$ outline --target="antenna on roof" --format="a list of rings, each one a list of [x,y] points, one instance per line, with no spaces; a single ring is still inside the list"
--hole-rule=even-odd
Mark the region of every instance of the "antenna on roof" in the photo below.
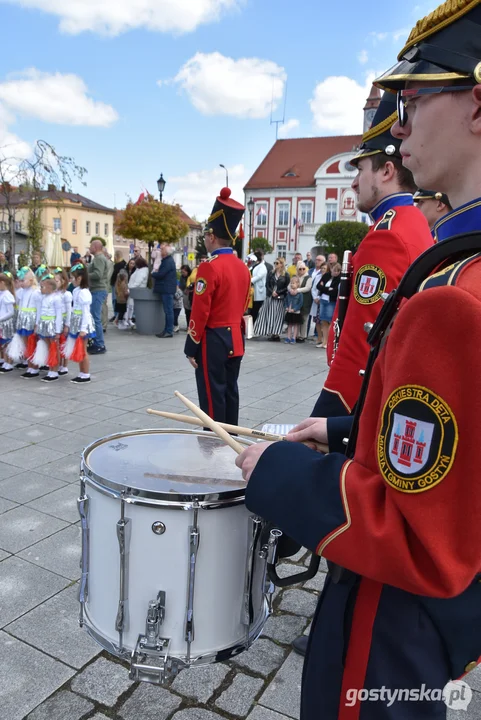
[[[278,139],[278,134],[279,124],[284,124],[285,120],[286,105],[287,99],[287,79],[285,84],[284,101],[283,116],[282,120],[273,120],[273,111],[274,89],[274,77],[273,80],[273,84],[271,102],[271,110],[270,125],[276,124],[276,142]]]

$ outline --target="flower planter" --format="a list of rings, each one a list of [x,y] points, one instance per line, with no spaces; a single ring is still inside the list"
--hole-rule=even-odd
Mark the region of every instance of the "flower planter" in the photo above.
[[[134,310],[136,325],[136,330],[139,334],[146,335],[155,335],[163,332],[165,325],[165,316],[163,306],[159,295],[153,293],[150,288],[132,288],[130,291],[130,296],[134,301]]]

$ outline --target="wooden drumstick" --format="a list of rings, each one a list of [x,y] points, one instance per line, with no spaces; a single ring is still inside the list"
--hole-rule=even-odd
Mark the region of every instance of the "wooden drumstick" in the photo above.
[[[210,428],[213,432],[236,452],[239,454],[243,453],[245,449],[242,445],[233,439],[218,423],[213,420],[197,406],[176,390],[173,395],[177,396],[202,422],[202,425]]]
[[[286,436],[279,434],[269,433],[240,426],[232,425],[224,423],[218,423],[219,426],[228,432],[247,437],[276,442],[277,441],[285,440]],[[190,416],[164,411],[159,411],[149,408],[146,412],[150,414],[156,415],[179,422],[199,426],[205,425],[198,419]],[[323,444],[313,441],[310,443],[304,443],[302,444],[315,445],[318,452],[327,454],[329,450],[328,446]]]
[[[286,439],[284,435],[269,433],[244,427],[219,422],[218,425],[228,432],[247,437],[259,438],[268,441],[278,441]],[[148,408],[147,413],[156,415],[176,421],[198,426],[202,426],[204,424],[197,418],[181,414],[164,411],[158,411]]]

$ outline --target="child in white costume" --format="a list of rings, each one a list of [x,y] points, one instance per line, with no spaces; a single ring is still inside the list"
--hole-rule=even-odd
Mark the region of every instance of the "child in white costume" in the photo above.
[[[36,322],[37,306],[41,296],[38,287],[37,280],[33,272],[27,267],[23,267],[18,271],[17,276],[20,286],[16,293],[17,307],[16,332],[8,348],[8,355],[12,364],[21,363],[21,367],[25,366],[22,361],[33,355],[36,345],[36,338],[34,332]],[[38,376],[38,368],[34,367],[31,361],[28,361],[28,371],[21,376]]]
[[[37,319],[35,331],[38,339],[36,350],[32,358],[34,364],[41,367],[48,365],[49,369],[47,376],[43,377],[41,381],[48,382],[58,380],[59,352],[59,341],[63,326],[62,310],[63,310],[62,300],[57,291],[57,287],[53,275],[47,274],[41,279],[41,298],[37,308]]]
[[[13,278],[10,272],[6,271],[0,274],[0,373],[5,373],[13,371],[13,365],[8,362],[6,351],[8,345],[15,333],[15,324],[14,320],[15,308],[15,294]]]
[[[61,348],[66,343],[68,336],[71,320],[73,298],[71,293],[67,288],[69,283],[69,279],[67,273],[63,268],[57,267],[54,271],[54,275],[57,287],[57,292],[61,298],[62,306],[63,329],[60,341]],[[66,375],[68,372],[68,360],[62,355],[58,372],[59,375]]]
[[[95,337],[95,327],[90,311],[92,297],[89,286],[87,269],[80,263],[72,267],[71,272],[75,286],[73,292],[73,307],[68,338],[62,353],[66,358],[79,363],[79,375],[70,381],[77,384],[90,382],[90,373],[89,358],[86,349],[88,339]]]

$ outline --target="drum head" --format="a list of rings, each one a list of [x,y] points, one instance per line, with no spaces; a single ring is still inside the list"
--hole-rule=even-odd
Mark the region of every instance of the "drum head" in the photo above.
[[[223,494],[244,495],[245,486],[240,469],[235,464],[236,453],[213,433],[200,431],[149,430],[115,435],[97,441],[85,449],[82,460],[83,469],[87,476],[120,492],[126,489],[147,497],[175,500],[177,496],[192,496],[199,497]],[[252,443],[240,441],[246,446]]]

